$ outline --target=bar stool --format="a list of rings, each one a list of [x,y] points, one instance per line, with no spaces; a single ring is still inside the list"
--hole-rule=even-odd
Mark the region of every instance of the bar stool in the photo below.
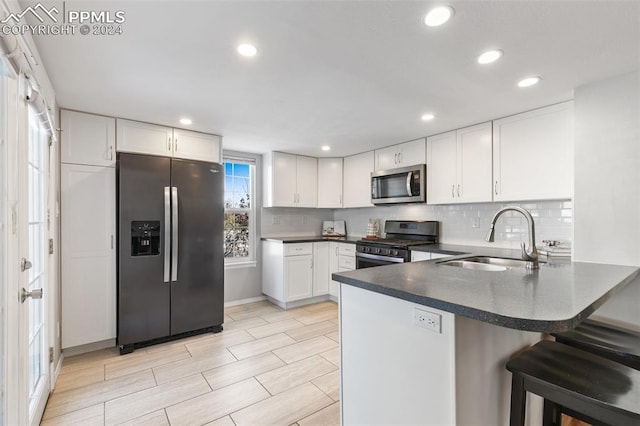
[[[640,333],[627,329],[609,324],[591,320],[585,320],[573,330],[561,333],[552,333],[557,342],[569,345],[581,349],[626,365],[635,369],[640,370]]]
[[[545,398],[544,426],[558,425],[559,416],[555,418],[548,410],[553,405],[545,403],[547,400],[562,407],[564,412],[575,418],[594,424],[601,424],[627,426],[640,424],[640,372],[627,366],[567,345],[549,341],[542,341],[511,359],[505,367],[512,373],[511,413],[510,426],[524,426],[525,417],[526,395],[531,392]]]

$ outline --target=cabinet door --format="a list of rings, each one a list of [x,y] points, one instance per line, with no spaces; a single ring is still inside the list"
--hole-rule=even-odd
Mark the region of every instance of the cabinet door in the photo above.
[[[297,197],[296,207],[317,207],[318,199],[318,164],[316,158],[303,156],[296,156],[296,181],[297,185],[296,189]]]
[[[329,293],[329,275],[330,265],[329,242],[319,242],[313,244],[313,296],[325,295]]]
[[[343,204],[345,208],[358,207],[369,207],[374,205],[371,202],[371,174],[374,168],[374,151],[369,151],[364,153],[344,158],[344,165]]]
[[[116,338],[116,308],[115,249],[114,244],[116,211],[115,206],[115,168],[65,164],[61,166],[61,190],[62,212],[61,234],[62,312],[62,348],[66,348]]]
[[[115,136],[116,122],[114,118],[61,109],[61,162],[66,163],[100,166],[115,166]]]
[[[571,198],[573,193],[573,101],[563,103],[494,121],[493,149],[494,185],[494,200],[499,201]]]
[[[296,155],[274,152],[272,158],[272,185],[271,189],[272,193],[272,207],[292,207],[296,206]]]
[[[342,207],[343,169],[343,162],[342,158],[320,158],[318,161],[318,208],[338,208]]]
[[[400,166],[399,158],[400,150],[399,145],[396,145],[384,148],[375,150],[375,170],[386,170],[395,168]]]
[[[174,129],[173,134],[174,141],[173,144],[173,156],[177,158],[189,159],[208,162],[221,163],[221,141],[219,136],[190,131],[179,129]]]
[[[492,202],[492,123],[488,122],[458,130],[456,133],[457,137],[457,178],[456,195],[459,202]]]
[[[453,131],[427,138],[427,204],[448,204],[456,202],[456,166],[457,162],[456,145],[456,132]]]
[[[399,145],[398,162],[398,167],[403,167],[420,164],[426,164],[426,143],[424,138],[413,141],[404,143]]]
[[[173,129],[165,127],[141,122],[117,119],[117,151],[124,152],[168,156],[172,156],[173,146]]]
[[[301,256],[292,256],[284,258],[284,281],[286,302],[312,297],[312,291],[313,271],[312,267],[313,255],[303,255]]]
[[[329,293],[332,297],[333,296],[337,297],[339,293],[339,282],[331,280],[331,275],[339,271],[339,257],[338,250],[341,243],[331,242],[329,244]]]

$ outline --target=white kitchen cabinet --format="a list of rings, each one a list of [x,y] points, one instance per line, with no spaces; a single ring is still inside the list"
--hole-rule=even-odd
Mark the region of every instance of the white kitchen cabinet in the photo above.
[[[425,138],[416,140],[376,150],[375,151],[375,170],[385,170],[425,163],[426,155]]]
[[[573,100],[494,121],[493,152],[493,172],[494,176],[493,187],[495,201],[554,199],[572,198],[573,192],[573,175],[574,107]]]
[[[264,167],[265,171],[264,182],[264,207],[316,207],[318,194],[318,177],[317,173],[318,167],[316,158],[278,152],[273,152],[264,156]]]
[[[346,208],[363,207],[370,207],[374,205],[371,202],[371,174],[374,170],[374,150],[344,158],[344,164],[343,205]]]
[[[61,164],[61,219],[62,329],[62,349],[116,338],[116,266],[115,246],[116,212],[115,189],[115,168],[68,164]]]
[[[61,161],[64,163],[114,167],[116,161],[115,156],[116,141],[115,137],[116,119],[109,117],[62,109],[61,114]]]
[[[313,260],[312,264],[313,270],[313,274],[312,296],[317,296],[329,294],[329,285],[330,277],[328,272],[330,271],[330,255],[329,257],[330,242],[313,242]]]
[[[135,121],[117,119],[117,148],[118,152],[124,152],[145,154],[167,156],[171,156],[173,151],[173,128]]]
[[[288,256],[284,258],[284,283],[286,299],[285,301],[288,302],[312,297],[313,269],[313,255],[301,255],[297,256]]]
[[[221,140],[219,136],[173,128],[129,120],[117,119],[117,152],[124,152],[157,155],[179,158],[210,162],[221,162]]]
[[[222,159],[221,149],[222,147],[220,136],[179,129],[173,129],[173,157],[178,158],[196,160],[208,162],[221,163]]]
[[[329,294],[334,298],[339,298],[339,287],[340,283],[331,279],[332,273],[351,271],[356,269],[355,262],[355,244],[335,242],[330,242],[329,253],[329,275],[330,279],[329,288]]]
[[[427,138],[427,204],[447,204],[491,201],[492,159],[492,122],[488,122]]]
[[[318,208],[338,208],[342,207],[342,202],[343,196],[342,192],[343,184],[343,158],[318,158]]]
[[[329,273],[330,267],[329,242],[303,243],[286,243],[268,240],[262,244],[263,259],[262,263],[263,293],[271,298],[273,302],[284,308],[304,304],[306,299],[310,302],[326,299],[329,291]],[[297,302],[292,305],[291,302]]]

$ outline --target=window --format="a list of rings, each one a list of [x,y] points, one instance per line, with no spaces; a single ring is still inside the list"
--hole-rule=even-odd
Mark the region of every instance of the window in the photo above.
[[[225,178],[225,189],[224,202],[225,206],[224,227],[224,250],[225,264],[255,262],[255,213],[254,198],[255,176],[255,161],[247,159],[224,158]]]

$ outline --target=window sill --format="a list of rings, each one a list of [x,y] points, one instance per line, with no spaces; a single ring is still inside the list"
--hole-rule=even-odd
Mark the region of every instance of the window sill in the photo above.
[[[236,269],[245,268],[256,267],[258,263],[254,260],[255,261],[251,261],[233,262],[225,263],[224,268],[226,269]]]

